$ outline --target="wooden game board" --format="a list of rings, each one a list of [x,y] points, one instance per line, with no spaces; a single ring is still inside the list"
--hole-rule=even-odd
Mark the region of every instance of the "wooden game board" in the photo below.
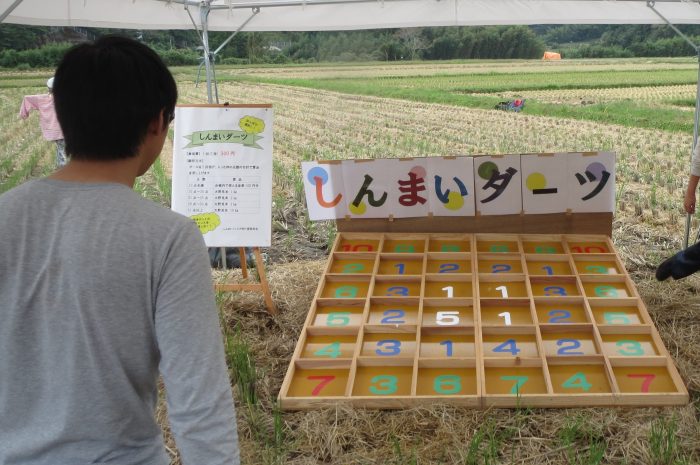
[[[343,403],[372,408],[401,408],[440,401],[477,408],[497,407],[652,406],[687,404],[688,393],[609,237],[601,235],[339,233],[301,334],[279,396],[283,409],[309,409]]]

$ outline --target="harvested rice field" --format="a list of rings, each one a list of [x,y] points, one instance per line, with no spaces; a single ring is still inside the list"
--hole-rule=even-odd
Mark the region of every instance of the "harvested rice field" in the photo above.
[[[692,134],[693,107],[684,102],[695,99],[697,62],[691,59],[657,60],[603,60],[553,63],[492,61],[431,63],[218,68],[220,102],[274,104],[273,247],[264,250],[268,277],[280,316],[270,317],[260,296],[246,293],[218,294],[237,415],[243,464],[446,464],[579,464],[700,465],[700,275],[659,284],[654,278],[655,265],[681,248],[686,221],[681,205],[689,168]],[[310,223],[306,214],[299,162],[303,160],[544,152],[552,151],[613,151],[617,153],[616,209],[612,238],[690,392],[690,404],[678,408],[507,409],[473,410],[441,405],[392,411],[363,410],[343,407],[297,412],[280,412],[275,403],[336,231],[330,222]],[[48,72],[0,73],[0,193],[33,177],[43,176],[53,170],[53,146],[41,139],[36,115],[23,122],[17,116],[22,95],[43,92]],[[138,183],[136,189],[151,200],[169,206],[172,152],[167,143],[160,160]],[[181,103],[206,103],[205,86],[195,87],[196,69],[176,68]],[[516,96],[527,99],[523,113],[495,111],[491,102]],[[240,271],[213,271],[214,279],[239,279]],[[179,464],[174,440],[165,434],[174,464]],[[157,413],[167,432],[167,411],[162,404]],[[693,232],[700,226],[694,217]]]

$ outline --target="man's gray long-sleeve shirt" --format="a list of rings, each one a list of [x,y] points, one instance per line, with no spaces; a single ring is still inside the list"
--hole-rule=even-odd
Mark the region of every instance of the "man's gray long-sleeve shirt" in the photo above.
[[[194,222],[142,198],[121,184],[83,184],[44,179],[31,181],[0,196],[0,465],[78,465],[89,464],[168,465],[160,429],[154,419],[159,370],[166,386],[170,422],[184,465],[235,464],[239,463],[235,417],[205,246]]]

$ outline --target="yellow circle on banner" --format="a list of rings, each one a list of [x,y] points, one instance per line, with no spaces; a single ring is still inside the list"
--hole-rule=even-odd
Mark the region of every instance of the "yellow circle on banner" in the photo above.
[[[540,173],[532,173],[527,177],[526,184],[527,188],[532,191],[536,189],[542,189],[546,188],[547,183],[546,179],[544,175]]]
[[[365,213],[367,209],[366,204],[362,202],[356,207],[354,204],[350,203],[349,208],[350,212],[357,215],[361,215]]]
[[[446,208],[452,210],[459,210],[464,204],[464,200],[462,196],[457,191],[453,191],[448,194],[448,201],[445,205]]]

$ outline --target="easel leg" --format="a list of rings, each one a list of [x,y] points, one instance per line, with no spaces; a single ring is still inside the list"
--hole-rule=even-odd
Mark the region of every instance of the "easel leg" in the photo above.
[[[242,278],[247,279],[248,278],[247,261],[246,259],[245,248],[241,247],[239,249],[239,254],[242,273]]]
[[[277,315],[277,310],[271,296],[269,284],[268,284],[265,272],[264,263],[262,259],[261,253],[259,248],[255,247],[253,250],[255,256],[257,269],[261,284],[264,298],[269,312],[274,315]]]

